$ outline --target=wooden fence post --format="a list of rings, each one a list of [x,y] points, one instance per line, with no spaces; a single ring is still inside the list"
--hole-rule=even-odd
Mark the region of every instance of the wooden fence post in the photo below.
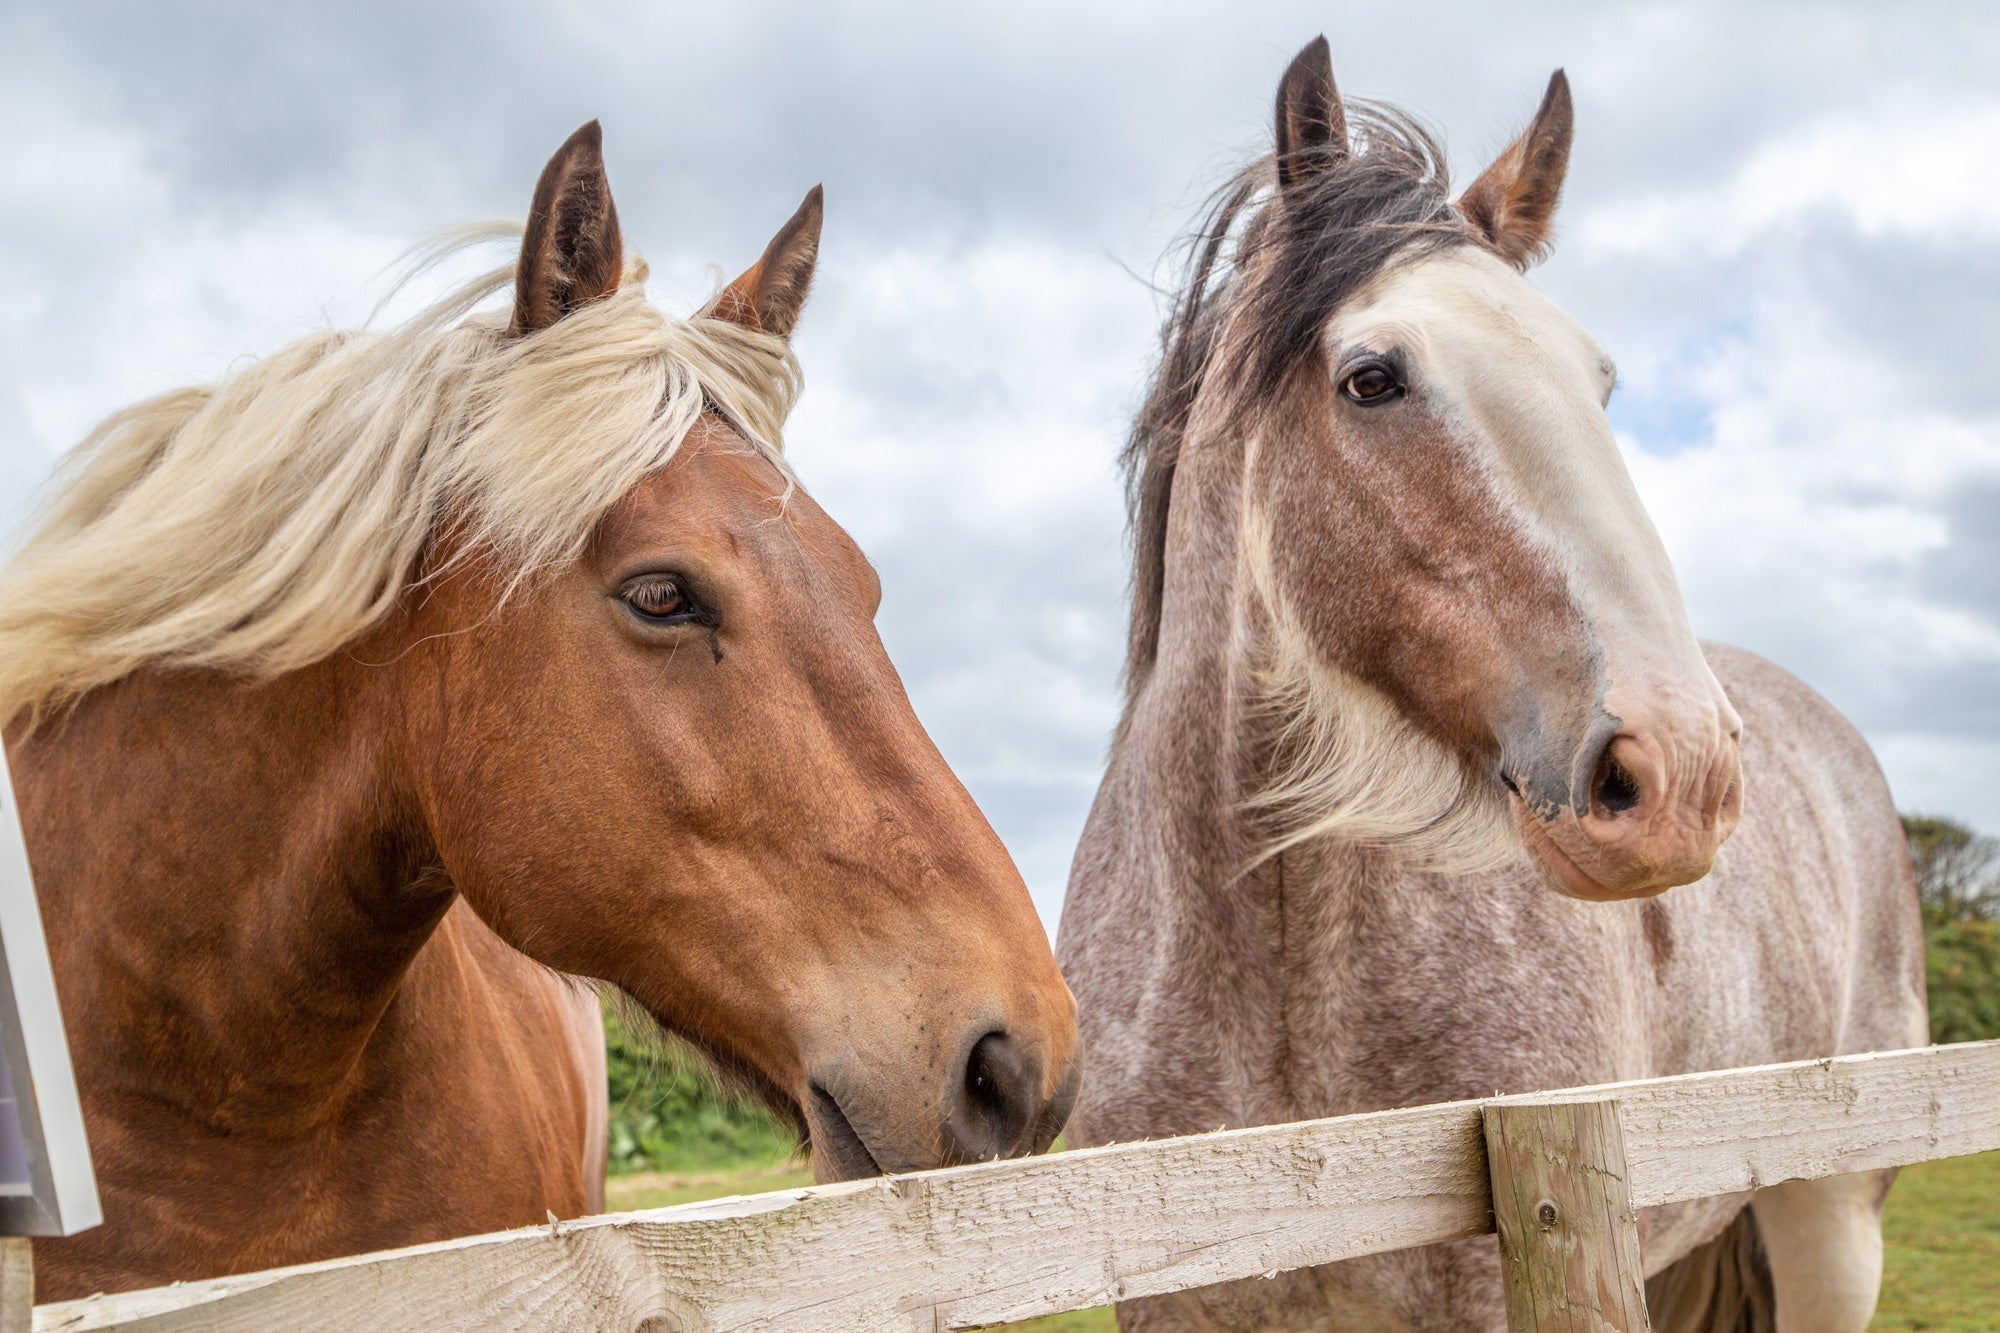
[[[1482,1111],[1496,1227],[1500,1240],[1510,1333],[1648,1333],[1650,1325],[1645,1305],[1635,1212],[1630,1201],[1623,1139],[1616,1101],[1487,1105]]]
[[[0,1333],[30,1333],[33,1314],[33,1264],[31,1242],[27,1237],[0,1237]]]

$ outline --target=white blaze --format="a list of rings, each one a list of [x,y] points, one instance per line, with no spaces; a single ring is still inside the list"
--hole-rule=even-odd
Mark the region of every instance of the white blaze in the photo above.
[[[1347,304],[1328,328],[1332,364],[1356,347],[1402,353],[1413,399],[1442,418],[1484,468],[1499,499],[1510,507],[1523,532],[1546,550],[1565,573],[1571,595],[1599,644],[1605,675],[1605,709],[1613,715],[1642,704],[1651,716],[1706,716],[1733,730],[1737,723],[1694,638],[1671,564],[1620,456],[1604,408],[1616,377],[1612,362],[1584,329],[1510,266],[1481,249],[1466,245],[1392,268]]]

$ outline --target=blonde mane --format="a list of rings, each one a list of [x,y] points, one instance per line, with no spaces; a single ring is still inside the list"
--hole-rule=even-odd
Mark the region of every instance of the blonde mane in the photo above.
[[[333,653],[385,618],[413,582],[440,572],[420,567],[432,538],[448,523],[457,556],[497,556],[520,582],[578,557],[602,517],[641,479],[669,462],[705,407],[724,416],[782,469],[781,429],[801,385],[797,364],[784,340],[700,313],[685,321],[662,314],[644,296],[645,264],[631,260],[618,292],[526,337],[505,338],[506,317],[474,309],[512,284],[513,266],[484,275],[394,330],[317,332],[209,386],[180,389],[116,412],[71,452],[32,534],[0,575],[0,724],[44,714],[147,665],[202,667],[265,677],[302,667]]]

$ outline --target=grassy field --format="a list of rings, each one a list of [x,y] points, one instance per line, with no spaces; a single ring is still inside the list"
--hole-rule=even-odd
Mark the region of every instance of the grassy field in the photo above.
[[[1900,1174],[1885,1211],[1885,1277],[1874,1329],[1895,1333],[1990,1333],[2000,1327],[2000,1152],[1909,1167]]]
[[[1890,1198],[1885,1220],[1886,1268],[1880,1307],[1873,1327],[1886,1333],[1989,1333],[2000,1328],[2000,1152],[1906,1168]],[[725,1195],[798,1187],[811,1178],[794,1163],[776,1156],[727,1170],[685,1174],[652,1172],[612,1177],[608,1205],[614,1210],[659,1207]],[[1050,1317],[1012,1327],[1037,1333],[1108,1333],[1116,1327],[1107,1308]]]

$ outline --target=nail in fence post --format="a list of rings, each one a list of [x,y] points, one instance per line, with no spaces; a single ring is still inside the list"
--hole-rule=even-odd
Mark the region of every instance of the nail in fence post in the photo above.
[[[1482,1109],[1495,1219],[1500,1242],[1510,1333],[1647,1333],[1650,1328],[1645,1302],[1635,1214],[1630,1202],[1624,1147],[1616,1101],[1489,1105]]]

